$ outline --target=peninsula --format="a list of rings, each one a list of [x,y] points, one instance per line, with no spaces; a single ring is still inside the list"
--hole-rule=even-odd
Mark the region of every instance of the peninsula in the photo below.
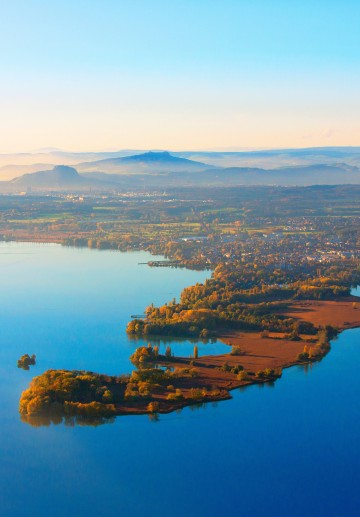
[[[344,299],[328,301],[317,301],[309,300],[288,304],[287,309],[281,315],[295,319],[300,324],[306,322],[314,325],[317,334],[299,334],[297,338],[277,332],[242,332],[234,330],[223,331],[219,338],[229,345],[229,354],[197,357],[197,346],[194,347],[194,357],[189,358],[172,356],[170,346],[165,355],[160,355],[156,346],[139,347],[130,358],[138,368],[129,375],[111,376],[82,371],[50,370],[35,378],[21,396],[19,408],[22,420],[33,425],[75,420],[83,424],[89,423],[93,425],[106,422],[117,415],[168,413],[190,405],[223,400],[231,398],[230,391],[236,388],[256,383],[274,382],[282,374],[282,369],[298,364],[307,364],[321,359],[330,349],[330,341],[339,331],[360,326],[360,312],[357,307],[358,297],[348,297]],[[329,321],[336,324],[336,328],[328,325]]]

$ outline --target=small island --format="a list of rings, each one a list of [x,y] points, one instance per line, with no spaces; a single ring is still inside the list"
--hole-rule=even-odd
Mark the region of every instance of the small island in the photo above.
[[[35,354],[33,354],[30,356],[27,354],[23,354],[17,362],[18,369],[19,368],[26,370],[29,370],[29,367],[36,364],[36,358]]]

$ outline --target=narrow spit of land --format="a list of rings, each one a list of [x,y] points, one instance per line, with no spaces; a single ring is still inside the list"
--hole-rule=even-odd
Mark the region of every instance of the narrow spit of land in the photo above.
[[[265,336],[258,332],[247,332],[224,329],[219,338],[229,346],[229,354],[189,358],[159,355],[153,347],[140,347],[132,356],[134,362],[140,368],[129,375],[114,377],[86,372],[73,372],[51,370],[33,380],[29,389],[23,393],[20,403],[20,412],[24,421],[36,424],[36,416],[52,413],[55,408],[58,419],[90,417],[104,419],[118,415],[168,413],[190,405],[231,398],[230,391],[236,388],[256,383],[272,382],[281,376],[282,369],[298,364],[304,364],[319,360],[330,350],[330,341],[336,333],[328,333],[322,343],[316,342],[313,335],[300,335],[297,340],[287,339],[283,333],[270,333]],[[283,314],[301,321],[312,322],[317,328],[336,328],[338,332],[360,326],[360,310],[357,306],[358,297],[348,297],[330,301],[307,300],[289,303]]]

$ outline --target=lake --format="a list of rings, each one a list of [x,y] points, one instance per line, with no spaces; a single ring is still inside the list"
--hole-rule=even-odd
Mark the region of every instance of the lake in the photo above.
[[[331,352],[320,362],[307,367],[295,367],[285,371],[282,378],[273,385],[257,385],[234,391],[232,400],[190,408],[151,420],[148,416],[118,417],[114,422],[97,427],[56,425],[35,428],[20,421],[17,401],[31,378],[50,368],[77,368],[112,374],[124,373],[132,368],[128,358],[138,343],[127,339],[125,328],[131,314],[142,314],[146,305],[163,303],[179,297],[182,287],[205,280],[211,273],[167,268],[152,268],[137,264],[151,259],[147,253],[127,253],[67,248],[55,245],[0,243],[0,397],[1,407],[0,442],[0,513],[7,516],[45,516],[114,514],[136,516],[165,514],[171,516],[265,515],[334,516],[359,514],[360,414],[359,406],[360,386],[360,329],[347,330],[333,343]],[[17,369],[16,362],[22,353],[37,354],[37,364],[28,371]],[[194,344],[186,341],[174,341],[171,345],[176,354],[190,355]],[[199,345],[200,354],[222,352],[225,344]]]

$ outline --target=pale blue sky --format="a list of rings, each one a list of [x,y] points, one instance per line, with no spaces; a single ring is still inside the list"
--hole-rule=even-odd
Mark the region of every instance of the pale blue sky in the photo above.
[[[216,147],[273,147],[325,145],[360,145],[360,32],[358,27],[360,16],[360,2],[349,0],[338,1],[222,0],[56,0],[0,0],[0,151],[28,150],[40,147],[55,146],[71,150],[96,150],[114,148],[205,149]]]

